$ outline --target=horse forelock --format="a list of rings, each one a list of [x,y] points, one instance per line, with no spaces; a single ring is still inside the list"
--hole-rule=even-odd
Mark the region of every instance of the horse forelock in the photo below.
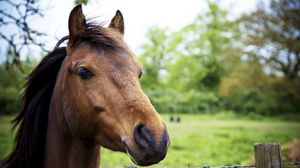
[[[72,49],[76,49],[77,46],[82,43],[87,43],[92,47],[96,49],[99,49],[109,51],[119,52],[128,50],[128,46],[126,44],[123,40],[123,35],[121,34],[117,31],[111,28],[107,28],[102,26],[101,24],[97,24],[92,22],[90,22],[86,24],[85,32],[71,44],[69,42],[68,47],[68,48]],[[68,38],[66,37],[62,40],[67,40]]]

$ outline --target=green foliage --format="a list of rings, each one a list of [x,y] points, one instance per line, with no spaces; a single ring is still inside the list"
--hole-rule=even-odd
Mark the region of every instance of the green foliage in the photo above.
[[[239,37],[236,28],[236,24],[227,19],[227,12],[219,8],[217,4],[213,2],[208,2],[209,11],[203,15],[199,15],[193,23],[186,26],[176,32],[172,32],[167,29],[161,29],[157,27],[150,28],[147,35],[149,41],[142,46],[143,53],[139,58],[143,65],[144,75],[141,80],[142,85],[150,97],[152,102],[159,112],[166,112],[194,113],[201,112],[214,112],[220,109],[222,103],[217,94],[218,87],[220,83],[224,70],[221,59],[228,51],[228,47],[233,45],[233,41]]]
[[[0,109],[1,109],[0,113],[3,114],[12,114],[18,112],[20,109],[20,101],[19,97],[20,97],[19,93],[15,87],[5,87],[7,88],[0,87]]]
[[[143,64],[143,73],[146,78],[141,78],[142,85],[143,85],[148,88],[155,88],[158,84],[162,85],[164,76],[161,72],[166,69],[166,66],[167,60],[171,57],[165,53],[171,51],[172,46],[169,45],[168,33],[168,29],[160,29],[156,27],[153,27],[148,30],[147,36],[149,41],[146,45],[145,43],[142,47],[143,49],[143,53],[140,58],[139,56],[140,62],[144,63]]]
[[[11,133],[11,128],[10,121],[14,118],[11,116],[6,116],[0,115],[0,160],[3,160],[9,153],[12,150],[13,144],[12,145],[13,139],[13,135]]]
[[[21,107],[21,96],[22,88],[25,83],[25,77],[33,68],[34,61],[26,60],[21,65],[17,67],[13,66],[8,69],[7,68],[5,64],[0,64],[0,114],[14,114],[20,111]],[[23,71],[19,70],[22,69]]]
[[[154,105],[161,112],[172,113],[176,112],[185,113],[211,113],[223,109],[232,110],[238,113],[249,113],[253,112],[266,115],[278,115],[284,113],[299,113],[300,107],[300,81],[298,77],[299,53],[297,48],[299,39],[292,33],[299,28],[294,24],[295,19],[291,18],[298,10],[294,4],[289,4],[283,1],[272,0],[270,11],[260,8],[248,15],[232,21],[227,18],[228,11],[221,9],[215,1],[207,1],[208,11],[200,15],[190,24],[175,32],[157,27],[150,28],[147,35],[149,42],[143,45],[143,53],[139,58],[143,64],[145,74],[141,80],[143,86]],[[278,52],[271,57],[272,61],[261,58],[269,56],[266,49],[270,45],[278,46]],[[277,65],[282,63],[283,70],[296,72],[287,78],[273,70],[281,67]],[[287,23],[293,23],[284,29],[283,17],[288,19]],[[257,52],[257,48],[261,49],[266,52]],[[263,24],[265,19],[271,24]],[[269,25],[273,25],[272,29],[267,29]],[[282,33],[287,33],[287,37],[283,37]],[[249,43],[253,48],[247,47]],[[279,32],[275,31],[277,26]],[[295,10],[289,9],[295,7]]]
[[[74,0],[74,3],[77,4],[81,3],[86,5],[88,2],[88,0]]]
[[[255,112],[266,115],[270,115],[286,113],[298,113],[300,107],[297,102],[300,102],[300,93],[299,89],[300,85],[300,81],[296,80],[290,81],[283,77],[276,77],[267,75],[263,71],[263,67],[256,58],[255,60],[244,62],[242,64],[235,66],[231,73],[225,76],[223,76],[221,84],[219,88],[219,95],[224,101],[225,108],[233,110],[237,112]]]
[[[238,37],[234,22],[229,21],[227,18],[227,12],[219,8],[217,4],[212,2],[208,2],[209,11],[203,15],[199,15],[193,23],[186,26],[180,31],[178,32],[182,37],[183,41],[177,45],[185,47],[178,48],[180,52],[175,59],[174,63],[169,63],[170,74],[169,79],[171,83],[181,80],[181,87],[183,90],[194,89],[200,91],[210,91],[215,90],[218,86],[223,70],[218,60],[227,52],[227,48],[233,45],[233,41]],[[177,78],[184,76],[185,79]]]
[[[185,113],[194,114],[199,112],[208,113],[214,112],[218,111],[220,106],[218,98],[213,92],[204,92],[202,93],[195,90],[190,90],[186,92],[177,92],[173,90],[167,89],[168,90],[164,89],[165,90],[146,90],[146,94],[148,95],[151,100],[153,105],[155,106],[157,111],[163,113]]]
[[[17,79],[13,77],[13,73],[12,75],[7,69],[5,69],[4,65],[1,65],[0,68],[0,74],[1,78],[0,83],[0,114],[9,114],[16,113],[20,108],[20,101],[19,97],[20,97],[17,87],[18,83]]]

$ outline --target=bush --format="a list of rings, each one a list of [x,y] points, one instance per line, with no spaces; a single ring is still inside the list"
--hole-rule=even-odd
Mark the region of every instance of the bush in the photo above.
[[[298,113],[300,108],[299,102],[291,98],[282,99],[282,98],[269,95],[265,93],[261,93],[253,91],[248,91],[246,92],[240,92],[233,94],[229,96],[223,97],[224,105],[224,109],[231,110],[232,110],[238,113],[256,113],[262,115],[270,116],[271,115],[279,115],[285,113]]]
[[[12,114],[17,113],[20,109],[21,105],[20,104],[20,95],[18,91],[15,87],[5,87],[7,88],[0,87],[0,114]]]
[[[21,89],[25,82],[25,77],[24,79],[25,74],[28,74],[32,69],[32,63],[28,62],[24,62],[22,67],[24,71],[21,72],[20,70],[15,67],[9,70],[5,68],[5,64],[0,64],[0,114],[12,114],[16,113],[20,111],[21,103]]]
[[[159,89],[157,90],[147,90],[145,91],[158,112],[165,113],[210,113],[214,112],[218,110],[221,104],[219,98],[212,92],[200,92],[193,90],[188,91],[183,93],[172,90],[165,90]]]

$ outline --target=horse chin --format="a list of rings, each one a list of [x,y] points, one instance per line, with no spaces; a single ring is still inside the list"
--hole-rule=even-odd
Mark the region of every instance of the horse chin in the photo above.
[[[110,141],[100,141],[102,142],[98,143],[99,145],[105,148],[109,149],[113,151],[117,151],[126,153],[126,149],[123,143],[122,142]]]
[[[112,146],[114,147],[110,146],[102,146],[113,151],[116,151],[126,153],[126,148],[118,146]]]

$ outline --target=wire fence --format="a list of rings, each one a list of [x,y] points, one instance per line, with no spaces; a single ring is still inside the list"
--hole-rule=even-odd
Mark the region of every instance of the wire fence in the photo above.
[[[241,165],[227,166],[216,166],[218,167],[214,166],[210,166],[206,165],[200,167],[202,168],[248,168],[255,167],[255,164],[251,164],[249,165]],[[200,168],[199,166],[198,168]]]
[[[251,167],[260,168],[269,168],[267,167],[274,168],[293,168],[300,167],[300,161],[292,162],[283,162],[281,159],[281,148],[279,144],[277,143],[257,143],[254,145],[255,153],[255,162],[254,164],[244,165],[221,166],[212,166],[206,165],[202,166],[190,167],[192,166],[187,166],[187,168],[253,168]],[[124,168],[138,168],[135,166],[124,166]]]
[[[256,167],[256,165],[254,164],[250,164],[248,165],[241,165],[225,166],[210,166],[206,165],[198,167],[195,168],[249,168]],[[281,166],[282,168],[289,167],[300,167],[300,162],[292,162],[284,163],[286,162],[282,163],[281,162]],[[193,167],[188,167],[191,168]]]
[[[241,165],[225,166],[207,166],[209,165],[199,166],[195,167],[187,166],[187,168],[249,168],[256,167],[256,165],[254,164],[250,164],[248,165]],[[281,167],[283,168],[288,167],[300,167],[300,160],[299,162],[295,162],[281,163]],[[124,166],[124,168],[137,168],[139,167],[133,166]]]

